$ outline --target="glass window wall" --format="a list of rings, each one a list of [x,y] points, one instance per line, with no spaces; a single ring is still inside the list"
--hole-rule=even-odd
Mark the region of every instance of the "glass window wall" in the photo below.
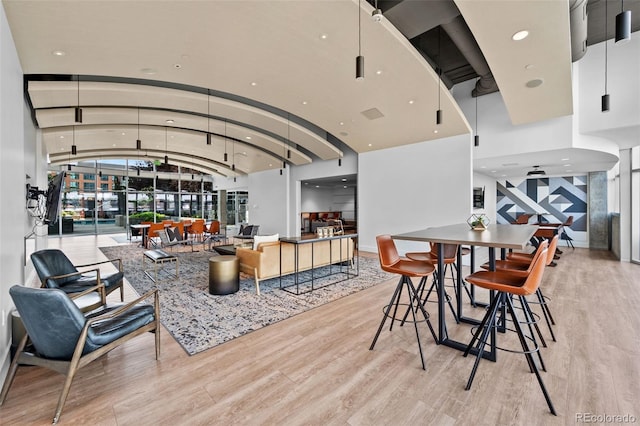
[[[202,217],[208,220],[220,219],[220,193],[213,190],[213,184],[209,177],[192,170],[175,166],[155,163],[150,161],[101,160],[97,162],[84,162],[74,165],[74,170],[67,172],[62,198],[61,219],[49,228],[49,234],[110,233],[123,233],[127,231],[128,225],[153,218],[156,212],[156,220],[167,218],[178,220],[184,217]],[[246,191],[227,193],[227,214],[233,224],[248,221],[246,205],[249,197]],[[50,174],[54,175],[59,172],[53,170]]]

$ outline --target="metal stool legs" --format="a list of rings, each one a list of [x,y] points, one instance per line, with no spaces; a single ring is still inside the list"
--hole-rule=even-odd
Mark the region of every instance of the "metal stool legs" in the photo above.
[[[525,356],[531,370],[535,374],[548,406],[552,414],[557,415],[532,354],[532,350],[530,349],[515,312],[513,304],[509,295],[500,291],[492,301],[486,314],[465,351],[464,356],[467,357],[477,339],[478,341],[478,353],[465,389],[470,390],[480,359],[481,359],[490,329],[494,326],[499,306],[503,303],[506,304],[507,310],[510,314]]]
[[[392,330],[393,322],[401,319],[395,319],[403,289],[406,285],[409,298],[409,309],[411,312],[423,370],[426,369],[418,328],[417,311],[420,310],[426,322],[435,341],[437,342],[436,334],[429,319],[429,315],[424,308],[413,284],[410,278],[402,275],[390,301],[385,307],[384,315],[369,349],[373,350],[386,321],[389,317],[391,320],[390,331]],[[393,316],[389,316],[392,306],[394,309]]]

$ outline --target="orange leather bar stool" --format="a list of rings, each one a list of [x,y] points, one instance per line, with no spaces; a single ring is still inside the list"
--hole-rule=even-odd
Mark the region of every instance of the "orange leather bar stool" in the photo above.
[[[519,277],[513,274],[501,271],[478,271],[465,278],[470,284],[496,292],[483,319],[474,334],[466,349],[464,356],[468,356],[477,340],[477,356],[465,389],[469,390],[471,386],[486,344],[489,333],[495,327],[498,310],[504,304],[510,314],[524,354],[527,360],[530,370],[535,374],[551,413],[557,415],[538,368],[532,354],[537,348],[531,349],[527,341],[528,337],[523,332],[511,299],[513,296],[524,297],[535,293],[539,286],[544,272],[547,255],[546,248],[537,258],[530,273],[525,277]]]
[[[429,252],[409,252],[405,254],[408,259],[421,262],[426,262],[435,268],[438,260],[437,255],[437,246],[433,243]],[[450,265],[455,265],[458,249],[458,245],[452,244],[444,244],[444,257],[443,261],[444,267],[444,272],[443,276],[446,276],[447,268],[451,270],[451,279],[455,284],[455,278],[453,274],[453,267]],[[423,298],[427,280],[426,276],[422,278],[417,288],[418,293],[423,304],[427,302],[433,290],[436,289],[436,295],[439,284],[437,281],[437,274],[434,273],[432,284],[428,290],[425,297]],[[445,290],[445,297],[456,323],[459,323],[459,319],[448,295]],[[456,292],[456,297],[458,297],[456,287],[454,284],[454,289]]]
[[[531,215],[526,213],[517,217],[516,220],[511,224],[528,224]]]
[[[496,271],[506,272],[519,277],[527,277],[531,272],[538,257],[545,253],[543,261],[547,263],[550,254],[552,256],[547,240],[543,240],[538,246],[535,252],[532,254],[530,259],[524,261],[504,260],[495,260],[495,267]],[[530,328],[533,325],[541,341],[542,346],[547,347],[546,341],[544,339],[532,312],[526,299],[520,298],[521,305],[525,313],[525,322]],[[555,342],[555,337],[550,324],[547,322],[552,337]],[[488,270],[490,264],[486,263],[480,267]],[[536,294],[540,293],[540,288],[537,288]]]
[[[540,287],[536,292],[537,302],[529,302],[532,303],[539,304],[540,306],[549,330],[553,341],[556,341],[552,326],[555,325],[555,321],[552,315],[547,302],[549,298],[545,296]],[[515,253],[515,252],[507,255],[507,259],[511,264],[515,264],[515,262],[531,262],[535,254]],[[554,259],[554,255],[559,239],[559,235],[555,235],[549,244],[547,255],[546,264],[547,266],[551,265]],[[506,268],[509,268],[508,264]]]
[[[409,300],[408,306],[413,316],[413,322],[414,326],[423,369],[425,369],[425,363],[418,328],[417,311],[421,312],[435,341],[437,342],[436,334],[429,319],[429,314],[427,313],[411,280],[412,277],[424,278],[434,273],[435,268],[428,263],[415,261],[400,257],[395,246],[394,242],[389,235],[381,235],[376,237],[380,264],[384,271],[401,275],[389,304],[384,307],[384,315],[369,350],[373,350],[384,325],[387,319],[391,318],[390,332],[392,329],[394,321],[401,321],[401,319],[396,317],[397,311],[400,304],[403,289],[406,287]],[[393,315],[389,315],[392,307],[394,308]]]

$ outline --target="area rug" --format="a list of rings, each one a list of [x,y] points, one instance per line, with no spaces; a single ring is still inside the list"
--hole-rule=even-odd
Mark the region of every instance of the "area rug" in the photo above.
[[[166,272],[160,273],[157,287],[160,291],[160,317],[163,324],[188,354],[192,355],[253,331],[370,287],[389,279],[393,276],[381,270],[377,259],[359,257],[359,273],[357,277],[324,287],[305,294],[294,295],[280,289],[280,278],[265,280],[260,282],[261,295],[257,297],[253,278],[241,279],[239,292],[230,295],[220,296],[210,295],[208,291],[208,259],[218,254],[209,251],[191,252],[173,252],[179,258],[179,279]],[[111,247],[100,247],[101,251],[110,259],[122,258],[126,278],[137,293],[142,294],[156,287],[155,283],[145,275],[142,269],[143,249],[131,244]],[[317,280],[318,286],[340,277],[335,275]],[[290,275],[282,278],[290,284],[294,276]],[[316,275],[324,274],[320,267]]]

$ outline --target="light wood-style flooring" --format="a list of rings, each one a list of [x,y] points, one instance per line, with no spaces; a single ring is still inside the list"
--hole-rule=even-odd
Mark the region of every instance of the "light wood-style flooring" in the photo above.
[[[373,352],[368,349],[396,283],[396,279],[256,331],[190,358],[163,328],[161,360],[155,361],[152,335],[138,337],[81,370],[75,379],[59,424],[124,425],[224,425],[232,424],[309,425],[574,425],[581,415],[631,415],[640,423],[640,265],[617,262],[609,252],[561,248],[565,251],[556,268],[546,269],[542,289],[551,300],[557,340],[541,350],[548,370],[542,374],[559,416],[551,416],[534,375],[530,373],[523,355],[499,352],[497,363],[482,360],[471,391],[463,390],[474,360],[453,349],[434,344],[424,324],[420,324],[427,366],[426,372],[421,369],[414,330],[410,324],[383,331]],[[21,367],[6,401],[0,409],[0,424],[50,424],[64,378],[58,374],[36,367]],[[104,258],[96,246],[114,244],[108,236],[52,239],[50,245],[59,245],[77,263]],[[449,325],[450,335],[467,342],[471,337],[469,325]],[[510,333],[497,336],[500,344],[506,346],[516,343]],[[436,304],[428,304],[427,308],[435,318]],[[481,317],[482,310],[469,308],[474,316]],[[542,325],[543,334],[548,337],[546,326]],[[127,297],[135,296],[129,287]]]

